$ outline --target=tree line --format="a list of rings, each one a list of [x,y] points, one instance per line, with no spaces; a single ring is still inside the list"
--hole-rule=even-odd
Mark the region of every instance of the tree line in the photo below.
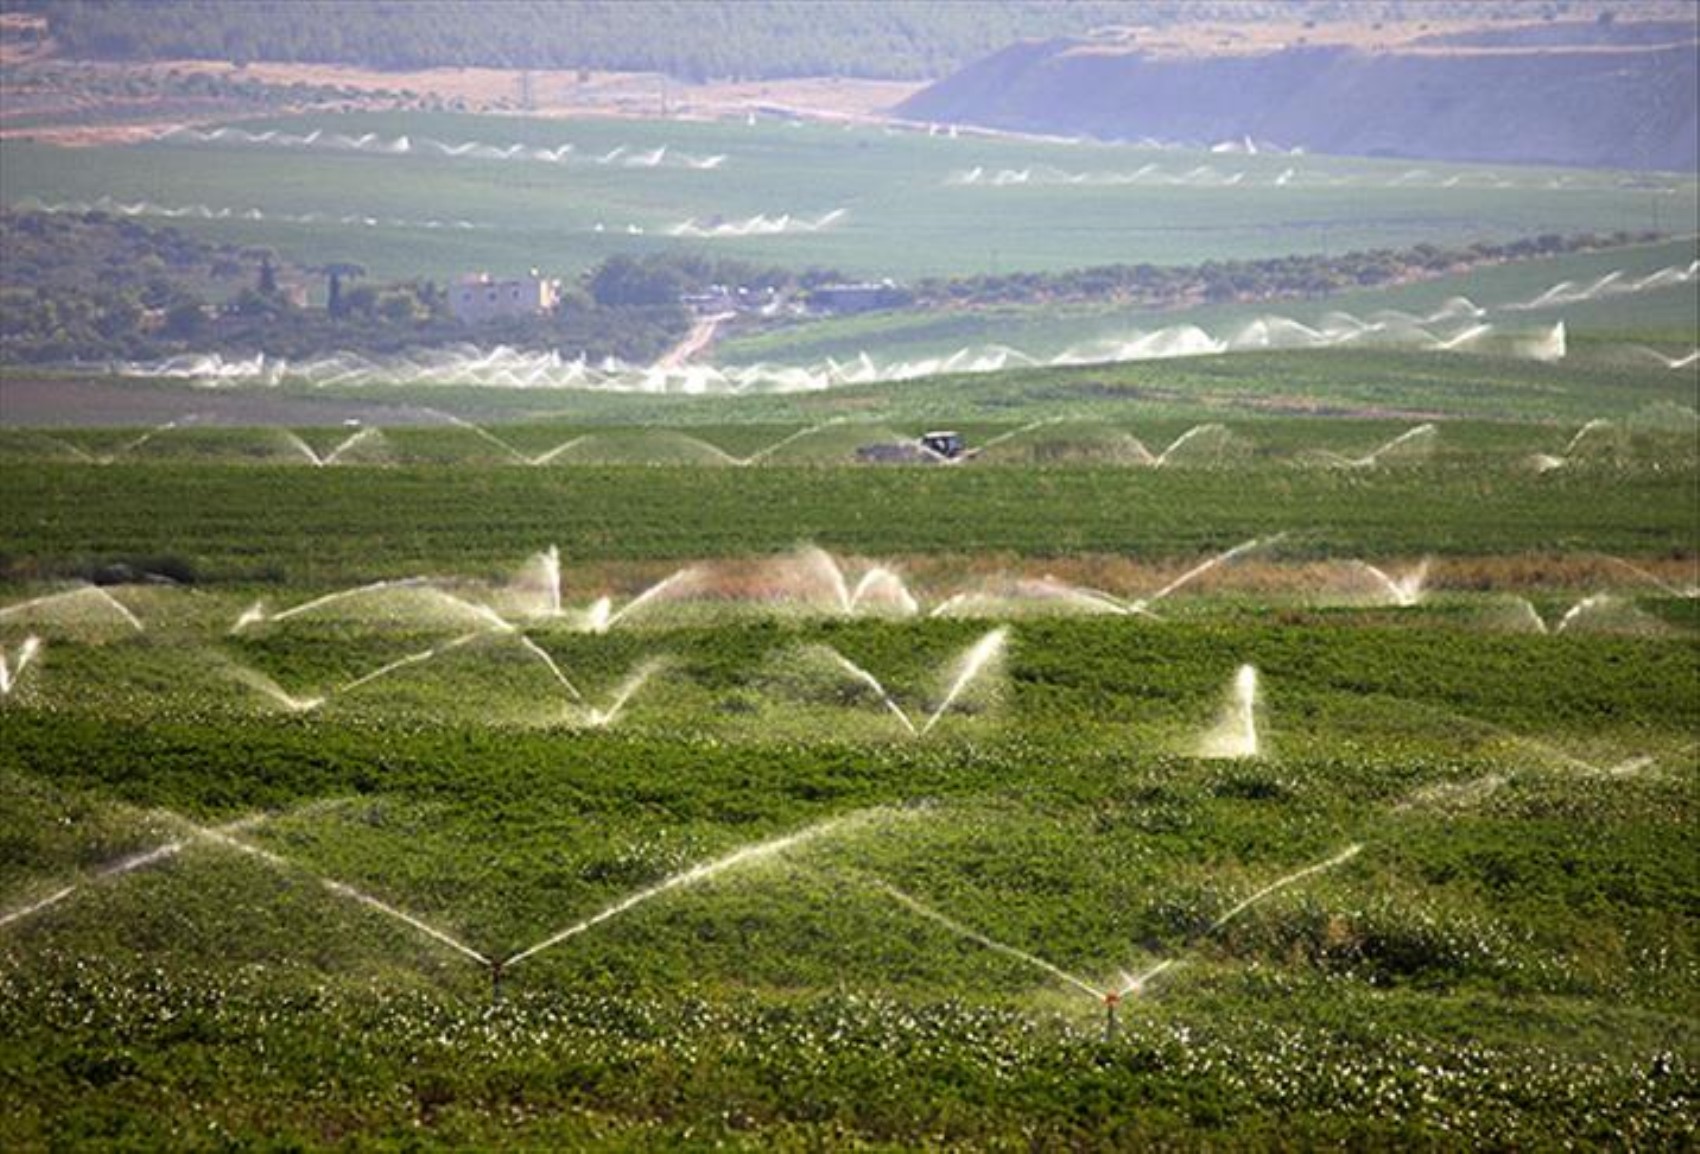
[[[111,59],[197,58],[236,61],[337,62],[389,69],[459,66],[660,71],[688,80],[834,75],[899,79],[933,79],[1021,39],[1075,36],[1121,27],[1159,28],[1182,21],[1232,23],[1499,19],[1536,20],[1589,14],[1603,6],[1596,0],[1145,0],[979,0],[956,3],[909,0],[476,0],[40,0],[24,0],[22,8],[42,13],[61,51],[72,56]]]
[[[830,269],[804,274],[694,254],[613,255],[564,288],[557,308],[546,314],[467,323],[453,316],[447,287],[427,278],[379,283],[356,264],[295,265],[266,248],[211,243],[172,227],[156,227],[101,211],[78,214],[0,209],[0,362],[29,364],[158,359],[187,351],[298,357],[341,351],[381,354],[466,342],[497,344],[648,363],[685,338],[693,321],[681,298],[716,284],[791,291],[800,285],[838,278]],[[308,304],[303,295],[321,296],[323,305]]]
[[[1105,300],[1161,309],[1189,304],[1324,296],[1355,289],[1380,287],[1415,278],[1426,278],[1488,264],[1655,241],[1664,234],[1620,231],[1609,234],[1543,235],[1506,242],[1483,241],[1456,248],[1423,243],[1407,249],[1356,250],[1340,254],[1298,254],[1265,259],[1210,261],[1194,266],[1162,266],[1147,264],[1111,264],[1058,272],[1024,272],[924,279],[912,287],[912,302],[923,307],[980,306]]]

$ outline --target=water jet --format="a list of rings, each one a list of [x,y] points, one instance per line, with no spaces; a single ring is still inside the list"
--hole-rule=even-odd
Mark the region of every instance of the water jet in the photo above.
[[[982,636],[959,660],[956,674],[943,699],[920,728],[918,736],[925,737],[955,703],[962,693],[980,676],[984,669],[1002,657],[1007,645],[1009,629],[998,628]]]
[[[1425,557],[1414,567],[1396,578],[1378,567],[1361,560],[1354,560],[1349,563],[1353,568],[1374,580],[1393,605],[1402,608],[1409,608],[1420,604],[1425,596],[1423,587],[1431,561]]]
[[[5,649],[0,648],[0,697],[9,696],[17,685],[25,670],[40,651],[43,645],[38,636],[30,635],[22,642],[12,660],[15,664],[10,663]]]
[[[698,577],[697,569],[687,567],[676,571],[645,589],[617,611],[612,610],[612,600],[605,596],[595,601],[586,613],[585,626],[589,632],[598,634],[607,632],[624,620],[650,604],[665,597]]]
[[[1259,697],[1258,671],[1247,663],[1239,667],[1231,684],[1228,703],[1218,722],[1201,740],[1198,756],[1212,759],[1243,759],[1259,757],[1260,745],[1256,722],[1256,713]]]

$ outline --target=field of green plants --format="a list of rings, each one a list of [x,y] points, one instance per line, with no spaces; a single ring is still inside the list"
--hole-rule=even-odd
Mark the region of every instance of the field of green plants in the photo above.
[[[848,361],[864,351],[886,359],[946,357],[963,348],[1009,347],[1039,359],[1181,325],[1192,325],[1219,339],[1227,339],[1259,320],[1272,317],[1316,328],[1341,315],[1372,322],[1390,310],[1423,319],[1461,298],[1485,311],[1482,318],[1512,333],[1528,333],[1562,320],[1573,343],[1571,354],[1589,355],[1588,343],[1627,343],[1648,341],[1685,352],[1693,347],[1694,319],[1700,312],[1700,283],[1690,274],[1685,282],[1636,292],[1612,291],[1668,268],[1686,270],[1700,253],[1693,238],[1596,252],[1526,260],[1385,288],[1260,303],[1208,305],[1152,312],[1111,305],[1078,303],[921,312],[885,311],[844,318],[812,319],[730,337],[715,347],[717,361],[807,363],[830,357]],[[1637,354],[1618,348],[1615,357],[1633,364]],[[1656,365],[1641,352],[1644,368]],[[1537,304],[1557,286],[1546,305]]]
[[[1209,151],[1210,140],[1190,150],[976,138],[870,126],[838,127],[780,122],[568,121],[413,113],[369,113],[252,120],[225,130],[187,130],[146,145],[65,149],[22,140],[0,142],[0,196],[7,204],[97,207],[175,224],[219,240],[271,246],[303,263],[356,262],[378,277],[449,277],[480,269],[512,274],[537,265],[567,276],[620,251],[700,250],[802,269],[813,264],[873,278],[1080,267],[1110,260],[1172,264],[1239,258],[1628,229],[1681,230],[1699,211],[1692,177],[1463,166]]]
[[[1651,366],[1310,353],[981,378],[732,402],[640,397],[544,422],[383,427],[326,468],[311,467],[365,429],[11,429],[0,454],[0,1144],[8,1148],[263,1145],[994,1148],[1686,1146],[1696,1141],[1700,888],[1694,865],[1700,669],[1692,377]],[[981,458],[956,467],[853,467],[845,455],[878,424],[905,433],[953,405]],[[1471,385],[1519,421],[1256,417],[1251,398],[1315,395],[1464,410]],[[1213,386],[1235,397],[1218,431],[1197,419]]]
[[[146,144],[71,149],[0,140],[0,202],[137,221],[276,252],[288,270],[357,263],[366,282],[539,268],[568,278],[614,253],[699,252],[876,279],[1277,256],[1651,231],[1670,240],[1491,266],[1344,296],[1136,314],[1094,306],[883,314],[732,329],[714,363],[778,366],[758,384],[594,367],[568,388],[570,349],[525,389],[377,358],[357,374],[331,349],[309,371],[208,375],[195,353],[145,369],[5,371],[0,408],[0,1149],[398,1148],[881,1149],[1692,1148],[1700,1137],[1700,439],[1694,177],[1316,158],[1206,141],[1182,148],[992,138],[921,126],[499,118],[416,112],[301,116],[180,130]],[[941,427],[965,435],[969,460],[873,464]]]
[[[80,464],[36,464],[9,477],[0,527],[13,571],[65,577],[109,561],[175,555],[212,579],[319,583],[406,576],[450,560],[458,568],[500,566],[550,542],[579,560],[668,561],[783,552],[804,541],[867,556],[944,552],[1060,556],[1091,552],[1183,557],[1278,532],[1290,534],[1297,555],[1473,555],[1561,550],[1580,543],[1609,552],[1683,555],[1692,543],[1693,490],[1674,481],[1665,457],[1643,467],[1606,465],[1539,472],[1519,461],[1481,470],[1439,464],[1389,467],[1375,473],[1325,467],[1167,468],[1084,466],[941,469],[778,467],[759,469],[593,465],[532,470],[511,465],[310,469],[172,463],[101,468]],[[1382,434],[1366,432],[1357,450],[1373,451]],[[1694,477],[1692,449],[1675,478]]]

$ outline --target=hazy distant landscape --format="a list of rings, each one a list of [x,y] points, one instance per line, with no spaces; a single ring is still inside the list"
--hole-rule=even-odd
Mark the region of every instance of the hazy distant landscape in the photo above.
[[[1315,0],[740,2],[5,0],[0,23],[0,1145],[19,1150],[235,1146],[615,1149],[1686,1148],[1700,1095],[1700,881],[1691,844],[1700,776],[1700,27],[1688,2]]]

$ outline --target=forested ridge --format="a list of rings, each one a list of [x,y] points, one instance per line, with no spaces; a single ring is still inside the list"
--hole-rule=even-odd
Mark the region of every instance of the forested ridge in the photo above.
[[[1596,0],[1306,0],[1291,4],[1266,0],[1083,0],[982,0],[945,4],[930,0],[624,0],[347,0],[34,0],[17,7],[43,15],[61,53],[75,57],[146,60],[180,58],[346,63],[393,69],[447,66],[656,70],[691,80],[831,75],[904,79],[934,79],[1018,39],[1081,35],[1113,26],[1162,27],[1179,22],[1356,21],[1536,20],[1585,15],[1602,7]],[[1649,15],[1674,8],[1660,0]]]

